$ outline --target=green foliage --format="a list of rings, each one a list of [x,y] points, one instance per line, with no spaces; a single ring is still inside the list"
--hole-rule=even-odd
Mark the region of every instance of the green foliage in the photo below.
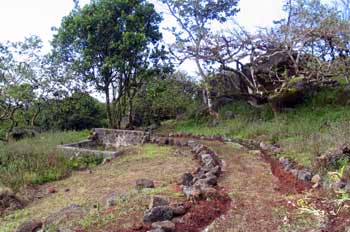
[[[46,104],[42,106],[42,111],[37,120],[37,125],[46,130],[50,130],[54,129],[59,130],[78,130],[89,129],[97,127],[105,127],[106,125],[104,120],[106,115],[104,105],[94,98],[89,95],[90,94],[76,92],[72,96],[59,100],[50,100]]]
[[[188,110],[197,108],[198,102],[196,91],[197,91],[197,86],[185,73],[176,73],[162,77],[156,77],[151,79],[138,94],[135,99],[135,112],[142,117],[144,125],[148,125],[154,122],[175,118],[180,115],[186,114]]]
[[[41,184],[49,181],[56,180],[68,174],[70,169],[69,162],[70,161],[62,157],[56,149],[57,145],[78,141],[84,138],[88,135],[88,131],[82,131],[80,132],[71,132],[45,133],[41,134],[34,138],[24,139],[17,142],[13,142],[0,144],[0,185],[8,186],[12,188],[17,189],[24,185],[33,184]]]
[[[67,16],[63,18],[60,28],[58,29],[53,41],[53,50],[54,56],[58,62],[64,66],[64,73],[69,70],[74,72],[76,80],[91,84],[96,90],[104,93],[106,98],[106,109],[110,127],[115,127],[126,104],[125,98],[132,99],[142,83],[143,79],[148,76],[151,60],[156,67],[158,61],[162,59],[162,53],[157,49],[158,43],[162,36],[159,31],[160,15],[154,10],[154,6],[144,0],[127,1],[113,0],[101,0],[97,1],[93,1],[89,4],[81,8],[77,7]],[[113,89],[113,95],[110,89]]]
[[[73,169],[83,169],[95,167],[103,162],[103,157],[101,156],[89,155],[85,155],[87,156],[83,156],[73,157],[69,162],[69,166]]]

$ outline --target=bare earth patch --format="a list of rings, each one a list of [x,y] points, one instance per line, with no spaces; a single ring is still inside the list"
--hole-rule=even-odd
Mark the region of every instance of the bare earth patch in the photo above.
[[[12,231],[19,225],[25,221],[32,219],[37,219],[42,220],[66,207],[73,205],[77,205],[81,206],[84,212],[83,216],[74,217],[55,222],[47,229],[54,232],[57,227],[62,228],[71,227],[84,231],[96,231],[100,227],[99,231],[103,231],[104,225],[118,221],[119,227],[124,228],[129,227],[142,221],[143,212],[147,207],[149,202],[150,196],[157,194],[165,195],[172,199],[182,198],[182,194],[177,193],[176,182],[182,173],[192,171],[196,165],[189,150],[183,149],[179,150],[169,147],[161,147],[154,145],[143,145],[145,146],[133,147],[126,150],[125,154],[108,163],[95,168],[91,172],[87,171],[76,172],[70,177],[66,179],[41,186],[40,192],[44,192],[53,188],[55,193],[46,194],[43,198],[34,201],[24,209],[16,211],[0,219],[0,231],[4,232],[8,231]],[[139,191],[135,191],[135,180],[142,178],[154,180],[156,185],[154,189]],[[114,197],[116,202],[115,207],[107,207],[106,202],[109,197]]]

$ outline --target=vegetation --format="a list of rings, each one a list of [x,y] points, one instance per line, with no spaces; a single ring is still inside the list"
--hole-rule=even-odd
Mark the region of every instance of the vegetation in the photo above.
[[[69,162],[69,159],[63,157],[56,148],[57,145],[68,143],[81,140],[88,135],[88,131],[75,132],[71,132],[63,132],[53,133],[49,132],[40,134],[39,136],[5,144],[6,143],[0,143],[0,185],[11,187],[16,190],[25,185],[41,184],[47,182],[59,179],[69,174],[76,162]]]
[[[183,132],[204,135],[223,135],[228,137],[250,139],[258,139],[267,142],[280,144],[284,149],[284,153],[280,156],[286,156],[297,161],[306,166],[311,166],[315,158],[321,155],[328,149],[342,145],[346,142],[349,135],[349,130],[350,109],[343,105],[343,96],[339,90],[326,90],[308,98],[305,102],[294,109],[290,109],[275,116],[270,107],[268,106],[258,109],[244,102],[237,102],[230,105],[227,105],[220,109],[221,118],[224,118],[225,112],[229,111],[234,112],[236,118],[228,120],[223,120],[216,126],[212,126],[210,118],[197,118],[179,121],[168,121],[163,129],[164,130],[174,129],[178,132]]]

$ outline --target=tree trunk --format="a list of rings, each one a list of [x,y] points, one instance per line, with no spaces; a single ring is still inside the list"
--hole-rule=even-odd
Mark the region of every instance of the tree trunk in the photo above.
[[[105,90],[106,102],[106,108],[108,123],[109,128],[113,128],[114,126],[112,114],[111,109],[110,97],[109,92],[110,92],[109,90],[109,86],[106,86]]]
[[[196,64],[200,74],[205,83],[203,84],[205,85],[203,93],[203,99],[205,99],[205,103],[207,104],[209,113],[210,115],[217,119],[219,118],[219,114],[213,109],[213,106],[211,97],[210,92],[209,85],[208,81],[209,81],[202,68],[198,59],[196,59]]]
[[[41,111],[41,107],[39,105],[38,108],[31,119],[31,124],[30,125],[31,127],[35,127],[35,122]]]

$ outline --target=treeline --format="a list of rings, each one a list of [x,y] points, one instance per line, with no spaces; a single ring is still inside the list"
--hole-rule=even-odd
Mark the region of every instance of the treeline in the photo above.
[[[47,55],[43,52],[41,39],[35,36],[30,37],[21,42],[0,43],[0,138],[7,141],[9,134],[17,128],[25,127],[36,128],[40,130],[59,130],[80,129],[107,126],[113,128],[127,127],[131,129],[136,126],[155,124],[162,120],[176,117],[195,110],[202,104],[206,105],[209,114],[218,117],[215,101],[223,96],[240,96],[249,101],[255,100],[255,104],[265,104],[275,100],[275,96],[286,88],[291,89],[291,81],[303,79],[303,85],[331,83],[329,79],[348,82],[350,56],[350,0],[337,0],[334,5],[326,4],[319,0],[285,0],[284,10],[286,17],[275,21],[272,27],[260,29],[254,33],[247,31],[233,20],[238,11],[238,0],[210,1],[181,1],[171,0],[158,2],[163,12],[156,12],[154,5],[144,0],[129,1],[107,0],[98,0],[81,7],[77,0],[73,10],[63,18],[60,26],[54,29],[54,37],[51,43],[51,50]],[[174,28],[167,28],[175,35],[176,43],[169,45],[163,41],[160,26],[162,19],[161,13],[171,14],[179,25]],[[196,82],[185,73],[175,72],[179,64],[189,59],[193,60],[197,68],[200,81]],[[104,101],[103,103],[90,96],[93,91]],[[229,29],[219,31],[215,29],[218,24],[224,25]]]

